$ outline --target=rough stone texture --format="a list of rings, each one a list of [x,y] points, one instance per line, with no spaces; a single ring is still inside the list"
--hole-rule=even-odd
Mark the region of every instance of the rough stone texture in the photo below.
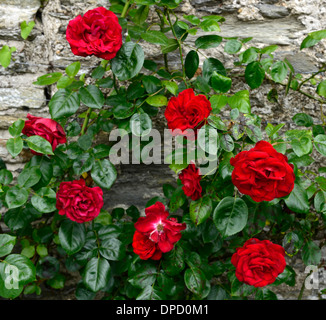
[[[65,38],[65,30],[70,19],[95,7],[102,6],[109,6],[109,0],[49,0],[41,2],[40,0],[0,0],[0,47],[5,44],[17,48],[10,65],[7,69],[0,68],[0,157],[5,160],[9,169],[16,175],[31,155],[26,151],[13,160],[4,146],[9,137],[8,126],[19,118],[25,118],[28,112],[38,116],[48,116],[47,104],[56,89],[39,87],[32,84],[39,76],[49,72],[62,71],[70,63],[77,60],[82,61],[82,72],[87,72],[98,64],[98,59],[94,57],[82,58],[73,55]],[[296,71],[305,74],[316,71],[325,60],[326,42],[322,41],[312,49],[299,50],[300,43],[309,32],[326,29],[326,0],[184,0],[176,11],[178,15],[187,14],[205,15],[214,14],[223,15],[227,19],[221,26],[220,35],[226,37],[253,37],[252,41],[244,45],[244,49],[250,46],[262,47],[273,44],[280,45],[275,54],[279,58],[286,57],[293,64]],[[118,169],[118,178],[111,190],[105,192],[105,207],[109,209],[119,206],[126,207],[133,204],[143,210],[146,203],[152,197],[162,195],[162,184],[167,183],[175,183],[175,174],[165,165],[120,165]],[[319,123],[319,104],[304,96],[292,93],[285,96],[280,94],[279,104],[271,104],[266,97],[272,86],[267,80],[262,87],[252,91],[251,97],[252,111],[273,123],[288,122],[296,112],[307,112]],[[288,260],[298,273],[297,285],[293,288],[282,286],[276,290],[280,299],[294,299],[298,296],[305,274],[301,258]],[[222,47],[205,50],[205,55],[218,58],[228,67],[233,67],[233,57],[225,53]],[[159,46],[151,45],[141,42],[147,57],[163,65],[163,60]],[[20,22],[33,20],[37,23],[26,42],[20,36]],[[178,67],[179,56],[177,51],[168,54],[171,67]],[[154,121],[155,127],[166,128],[162,110]],[[231,90],[236,91],[249,88],[241,81],[235,81]],[[306,290],[303,296],[307,299],[316,299],[316,292]],[[189,36],[186,44],[193,45],[196,38],[204,33],[199,31],[196,37]],[[281,91],[285,90],[282,86],[276,86]],[[201,64],[206,57],[201,56]],[[190,49],[186,48],[184,54]]]

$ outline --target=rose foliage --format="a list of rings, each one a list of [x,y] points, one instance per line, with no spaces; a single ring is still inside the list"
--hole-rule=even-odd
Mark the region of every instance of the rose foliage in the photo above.
[[[300,75],[288,61],[275,59],[276,45],[259,48],[250,46],[250,38],[225,38],[219,35],[225,19],[220,16],[176,15],[179,0],[114,0],[111,7],[94,8],[68,22],[66,32],[67,46],[76,57],[89,57],[98,63],[93,69],[83,73],[82,62],[78,61],[66,66],[65,71],[49,73],[38,78],[32,85],[55,88],[54,93],[48,105],[48,119],[29,114],[11,124],[6,147],[13,159],[23,153],[28,160],[19,174],[14,176],[2,160],[0,164],[0,201],[3,208],[2,229],[0,236],[0,296],[9,299],[42,294],[44,287],[62,291],[73,273],[79,272],[80,280],[73,291],[78,300],[89,300],[98,297],[105,299],[193,299],[202,300],[247,299],[278,299],[273,289],[280,284],[291,287],[297,283],[296,273],[291,264],[293,255],[300,257],[305,265],[324,266],[320,251],[325,243],[326,199],[326,168],[320,165],[326,153],[325,118],[321,112],[320,123],[304,112],[296,114],[286,123],[268,123],[252,112],[250,100],[252,90],[259,90],[264,81],[274,84],[267,97],[271,103],[279,103],[279,96],[290,93],[307,96],[321,106],[326,103],[326,82],[321,76],[323,69],[311,75]],[[125,131],[125,136],[148,137],[159,114],[163,118],[170,136],[180,140],[179,147],[167,156],[181,155],[182,161],[167,164],[176,176],[175,184],[162,184],[162,194],[146,201],[144,213],[134,205],[110,209],[110,194],[118,175],[110,157],[114,143],[107,138],[115,129]],[[301,50],[310,50],[326,37],[325,29],[308,35],[301,44]],[[224,63],[209,54],[211,48],[218,48],[225,51],[233,61],[233,68],[225,68]],[[150,43],[161,49],[160,63],[147,59],[142,45]],[[177,70],[169,64],[171,54],[180,58]],[[207,170],[204,159],[216,164]],[[186,147],[188,143],[194,143],[196,149],[189,151]],[[138,190],[140,199],[144,198],[141,185]],[[141,141],[140,148],[144,150],[148,143]],[[18,271],[18,278],[10,278],[14,271]],[[149,12],[157,17],[149,19]]]

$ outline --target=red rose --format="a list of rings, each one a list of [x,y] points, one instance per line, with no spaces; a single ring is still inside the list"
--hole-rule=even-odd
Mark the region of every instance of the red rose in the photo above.
[[[186,228],[186,223],[178,223],[175,218],[168,218],[169,214],[165,209],[165,206],[160,202],[156,202],[155,204],[145,209],[146,217],[140,217],[135,224],[136,232],[142,234],[142,238],[140,235],[134,235],[133,249],[136,254],[142,253],[141,258],[144,257],[155,259],[159,259],[160,254],[158,251],[165,253],[171,251],[173,248],[175,243],[181,239],[181,231]]]
[[[187,168],[183,169],[180,174],[179,177],[183,185],[182,190],[184,191],[185,195],[189,197],[193,200],[198,200],[202,195],[202,188],[200,184],[201,177],[199,173],[201,172],[199,170],[193,163],[189,164]]]
[[[255,147],[247,151],[242,151],[233,158],[230,159],[230,163],[234,168],[232,175],[232,183],[238,188],[241,193],[248,195],[256,202],[266,201],[270,201],[276,198],[284,197],[291,193],[294,187],[295,176],[293,170],[293,165],[288,163],[288,160],[286,156],[276,151],[271,144],[265,141],[260,141],[256,143]]]
[[[283,272],[286,266],[285,255],[285,249],[279,245],[275,244],[268,240],[260,240],[253,238],[245,242],[242,248],[237,248],[236,253],[234,253],[231,259],[231,263],[236,267],[236,276],[238,280],[247,284],[257,287],[262,287],[273,283],[279,274]]]
[[[142,260],[152,259],[155,260],[159,260],[162,256],[162,251],[158,248],[158,244],[153,241],[147,236],[137,231],[136,230],[133,237],[133,241],[132,245],[136,254],[139,255]]]
[[[55,121],[51,119],[47,118],[36,117],[29,114],[27,116],[28,120],[25,123],[22,133],[27,136],[32,136],[37,135],[42,137],[48,141],[51,144],[53,152],[55,150],[58,144],[66,143],[66,135],[63,129],[60,124]],[[37,156],[41,154],[36,152],[32,150],[30,151]]]
[[[189,88],[179,93],[178,97],[172,97],[169,101],[165,111],[165,116],[167,120],[169,129],[180,131],[176,134],[187,135],[186,130],[189,129],[193,130],[198,129],[204,124],[204,120],[209,116],[212,109],[211,104],[205,95],[199,95],[195,96],[193,89]]]
[[[59,215],[65,215],[71,220],[76,222],[81,223],[93,220],[99,215],[100,211],[103,206],[103,190],[99,187],[93,187],[93,188],[86,186],[84,179],[77,180],[60,183],[59,189],[56,195],[57,202],[56,203],[56,207],[59,211]]]
[[[87,11],[83,16],[79,15],[74,19],[69,22],[66,32],[66,38],[70,45],[72,51],[74,55],[86,57],[87,56],[94,55],[105,60],[109,60],[115,57],[122,45],[122,29],[115,14],[103,7],[99,7],[92,10]]]

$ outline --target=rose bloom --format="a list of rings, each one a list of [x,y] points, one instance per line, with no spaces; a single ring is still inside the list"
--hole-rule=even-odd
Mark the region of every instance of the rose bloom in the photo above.
[[[247,284],[257,287],[263,287],[272,283],[276,280],[277,276],[283,272],[286,266],[285,255],[285,249],[279,245],[275,244],[268,240],[263,240],[261,241],[255,238],[252,238],[245,242],[242,248],[237,248],[236,253],[234,253],[231,259],[231,263],[236,267],[236,276],[238,280]]]
[[[162,252],[159,248],[157,243],[153,241],[146,235],[145,234],[141,233],[136,230],[134,234],[133,239],[132,245],[135,253],[140,256],[141,259],[144,260],[150,259],[155,260],[159,260],[162,256]]]
[[[86,57],[92,55],[107,60],[114,58],[122,45],[122,29],[115,14],[103,7],[99,7],[88,11],[82,16],[80,15],[69,22],[66,32],[66,38],[70,45],[72,51],[74,55]]]
[[[192,88],[181,91],[177,97],[172,97],[169,101],[164,114],[167,120],[168,128],[173,131],[176,130],[176,134],[187,135],[187,129],[193,130],[198,129],[203,126],[205,119],[209,116],[211,111],[212,111],[211,104],[205,95],[195,95],[195,94]]]
[[[76,222],[81,223],[93,220],[99,215],[100,211],[103,206],[103,190],[99,187],[93,187],[93,188],[86,186],[85,181],[82,179],[78,180],[63,182],[60,184],[59,189],[56,195],[56,207],[59,211],[59,215],[65,215],[71,220]]]
[[[178,223],[175,218],[168,218],[169,214],[165,209],[165,206],[160,202],[156,202],[155,204],[145,209],[146,217],[140,217],[135,224],[136,232],[133,243],[134,252],[140,255],[140,258],[145,260],[150,258],[156,260],[160,258],[160,254],[158,251],[165,253],[171,251],[173,248],[175,243],[181,239],[181,231],[186,228],[186,223]],[[142,234],[141,237],[138,233]]]
[[[200,173],[199,169],[192,163],[190,164],[189,164],[187,168],[183,169],[180,174],[179,177],[183,185],[182,190],[184,191],[185,195],[189,197],[193,200],[198,200],[202,195],[202,188],[200,184],[201,177],[199,173]]]
[[[265,141],[260,141],[256,143],[255,147],[247,151],[242,151],[233,158],[230,159],[230,163],[234,168],[232,175],[232,183],[238,188],[241,193],[248,195],[256,202],[266,201],[270,201],[276,198],[284,197],[290,194],[294,187],[295,176],[293,170],[293,165],[288,163],[288,160],[286,156],[276,151],[271,144]]]
[[[66,135],[61,125],[52,119],[33,116],[29,114],[27,116],[28,120],[25,123],[22,133],[27,136],[32,136],[37,135],[42,137],[48,141],[51,144],[53,152],[55,150],[58,144],[66,143]],[[30,151],[37,156],[41,154],[36,152],[32,150]]]

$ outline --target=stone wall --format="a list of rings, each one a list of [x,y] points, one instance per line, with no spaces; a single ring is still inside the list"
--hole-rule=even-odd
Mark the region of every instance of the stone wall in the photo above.
[[[17,118],[25,118],[28,113],[38,116],[49,117],[47,103],[56,90],[52,87],[44,88],[32,84],[38,77],[48,72],[63,71],[68,64],[79,59],[82,63],[83,72],[88,72],[99,63],[98,59],[93,57],[84,58],[73,56],[65,37],[65,30],[70,19],[91,9],[100,6],[110,7],[109,0],[0,0],[0,47],[4,45],[15,46],[17,50],[9,67],[5,69],[0,66],[0,156],[7,164],[8,168],[14,172],[18,172],[30,155],[23,153],[14,160],[6,151],[5,144],[9,136],[7,129]],[[306,74],[315,71],[325,60],[326,42],[321,42],[312,49],[299,50],[300,43],[309,32],[326,28],[326,0],[184,0],[176,10],[176,14],[190,14],[201,15],[216,14],[224,16],[227,20],[222,24],[220,35],[227,37],[254,37],[247,45],[261,47],[273,44],[279,45],[276,55],[280,58],[287,57],[299,73]],[[119,206],[128,206],[133,204],[143,209],[147,201],[154,196],[162,195],[162,183],[174,183],[175,179],[170,169],[163,165],[124,165],[119,168],[119,176],[113,188],[105,194],[105,205],[107,209]],[[267,120],[273,122],[289,122],[294,114],[302,111],[307,112],[319,123],[319,104],[301,95],[291,93],[285,97],[281,95],[278,104],[271,104],[265,96],[273,86],[267,82],[261,88],[252,91],[251,98],[252,110]],[[160,54],[159,46],[142,43],[146,56],[163,65],[163,58]],[[221,47],[207,50],[207,56],[217,57],[227,66],[232,66],[233,58],[224,52]],[[21,38],[19,24],[24,20],[28,21],[35,20],[36,26],[26,41]],[[169,63],[176,66],[179,60],[177,51],[169,54]],[[153,123],[162,129],[166,125],[161,112]],[[248,87],[240,82],[234,84],[233,89],[237,91]],[[200,33],[195,37],[189,36],[186,41],[190,46]],[[297,293],[290,295],[282,291],[284,298],[294,298]],[[302,276],[302,264],[296,268]]]

